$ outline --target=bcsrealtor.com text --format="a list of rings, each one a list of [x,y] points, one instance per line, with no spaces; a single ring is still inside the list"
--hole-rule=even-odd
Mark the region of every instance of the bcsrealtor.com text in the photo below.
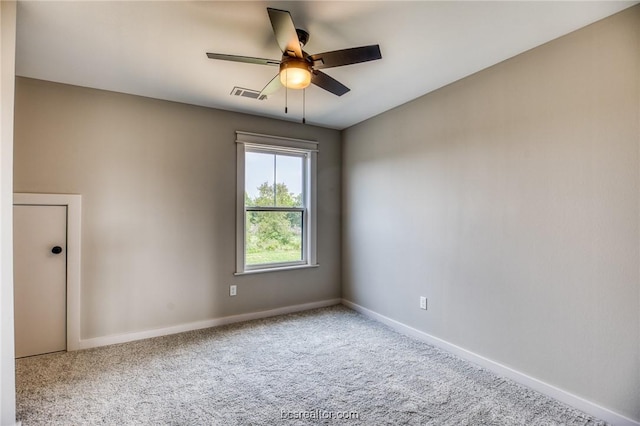
[[[351,411],[333,411],[317,409],[315,410],[297,410],[297,411],[281,409],[281,419],[286,420],[302,419],[315,420],[340,420],[359,419],[359,413]]]

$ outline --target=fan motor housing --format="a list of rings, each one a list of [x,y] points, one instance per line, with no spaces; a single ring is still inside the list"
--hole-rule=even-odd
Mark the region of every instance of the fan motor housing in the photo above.
[[[301,46],[302,47],[307,44],[308,41],[310,36],[308,32],[302,29],[296,29],[297,36]]]
[[[310,72],[312,71],[311,64],[306,60],[301,58],[291,57],[287,55],[283,55],[282,59],[280,63],[280,70],[281,72],[289,68],[302,68],[306,69]]]

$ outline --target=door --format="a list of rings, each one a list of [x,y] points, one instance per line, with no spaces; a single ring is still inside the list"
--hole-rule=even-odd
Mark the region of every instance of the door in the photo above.
[[[67,206],[37,205],[14,205],[14,298],[15,332],[15,351],[18,358],[46,353],[66,350],[66,256]]]

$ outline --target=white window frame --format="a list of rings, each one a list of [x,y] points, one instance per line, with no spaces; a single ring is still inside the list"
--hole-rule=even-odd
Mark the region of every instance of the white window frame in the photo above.
[[[284,270],[317,267],[317,191],[316,176],[318,143],[313,141],[258,134],[240,131],[236,131],[237,158],[236,229],[236,270],[235,275],[239,275]],[[305,195],[303,213],[303,234],[302,238],[303,250],[301,261],[246,266],[245,254],[246,230],[245,181],[245,153],[249,151],[260,151],[264,152],[299,155],[304,159],[303,174],[304,193]]]

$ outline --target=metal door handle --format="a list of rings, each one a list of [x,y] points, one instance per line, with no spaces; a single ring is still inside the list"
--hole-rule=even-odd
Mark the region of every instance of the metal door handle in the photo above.
[[[54,246],[51,251],[54,254],[60,254],[62,252],[62,248],[59,246]]]

